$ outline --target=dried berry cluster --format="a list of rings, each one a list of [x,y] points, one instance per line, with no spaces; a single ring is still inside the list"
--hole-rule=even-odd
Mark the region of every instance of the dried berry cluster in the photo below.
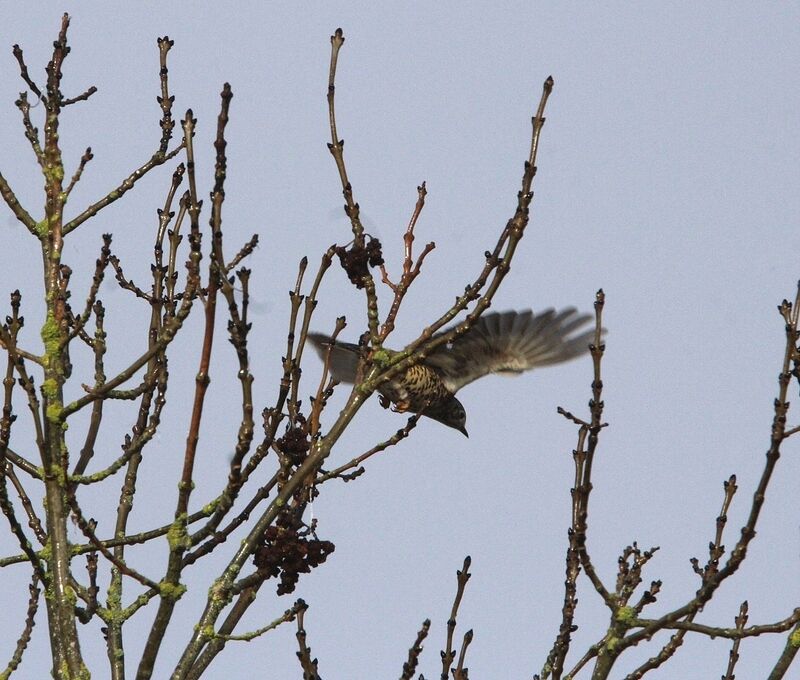
[[[329,541],[319,540],[314,536],[310,538],[311,532],[303,526],[297,511],[287,510],[279,515],[275,525],[268,527],[263,536],[261,546],[254,552],[254,562],[256,567],[267,572],[269,578],[280,576],[280,582],[277,587],[277,595],[293,593],[301,573],[307,573],[324,562],[335,549],[335,545]]]
[[[297,466],[301,465],[307,456],[310,446],[305,420],[302,416],[298,415],[298,424],[289,428],[283,436],[275,441],[275,445],[290,465]]]
[[[351,246],[349,250],[343,247],[337,247],[335,251],[339,258],[341,265],[346,272],[350,281],[358,288],[364,288],[363,278],[368,274],[368,267],[376,267],[384,264],[380,241],[368,235],[366,246],[356,243]]]

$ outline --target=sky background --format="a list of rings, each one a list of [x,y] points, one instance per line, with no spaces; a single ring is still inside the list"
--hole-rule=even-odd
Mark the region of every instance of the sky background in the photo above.
[[[73,16],[63,87],[71,95],[97,84],[99,93],[62,116],[61,140],[71,172],[87,144],[96,154],[69,204],[75,212],[110,190],[151,155],[159,139],[157,36],[168,34],[176,43],[169,57],[176,118],[191,106],[199,122],[195,144],[202,195],[211,188],[218,94],[225,80],[233,85],[225,208],[226,248],[231,254],[255,231],[263,240],[252,258],[252,366],[257,409],[275,400],[296,263],[306,255],[314,266],[329,244],[350,239],[329,142],[325,97],[331,33],[340,25],[346,34],[337,81],[337,115],[353,190],[394,274],[400,266],[404,230],[423,179],[429,192],[417,239],[438,243],[400,313],[394,344],[410,341],[474,278],[513,209],[529,144],[530,120],[548,74],[556,79],[541,143],[530,226],[493,306],[497,310],[573,306],[589,311],[598,287],[606,291],[607,350],[603,366],[607,422],[595,463],[588,546],[600,575],[613,586],[618,554],[629,542],[662,547],[644,574],[664,584],[652,616],[690,600],[698,584],[688,558],[705,559],[722,498],[722,482],[736,472],[740,488],[730,513],[726,545],[735,542],[763,467],[783,350],[783,325],[775,306],[795,293],[800,245],[798,76],[800,3],[391,3],[20,3],[4,9],[0,35],[0,167],[34,217],[42,216],[41,180],[13,103],[22,87],[10,45],[20,43],[33,76],[40,79],[64,10]],[[467,661],[474,678],[528,678],[540,670],[559,624],[576,428],[555,413],[557,405],[585,415],[592,363],[586,358],[514,379],[488,378],[459,394],[468,412],[469,439],[432,421],[421,423],[408,441],[373,460],[357,483],[328,483],[313,509],[321,538],[335,541],[336,551],[324,566],[302,579],[295,595],[277,599],[268,581],[241,630],[258,628],[303,596],[309,604],[307,637],[324,678],[396,678],[423,618],[433,621],[419,670],[436,678],[458,567],[470,553],[473,573],[459,614],[457,635],[476,630]],[[799,446],[786,443],[747,562],[698,618],[704,623],[731,627],[741,600],[749,600],[751,625],[782,619],[800,604],[798,506]],[[74,299],[83,299],[103,232],[110,232],[129,277],[144,283],[157,220],[173,164],[144,179],[126,198],[83,226],[65,244],[64,261],[74,268]],[[188,416],[186,408],[197,363],[197,316],[172,362],[168,419],[144,464],[132,529],[146,529],[171,520]],[[221,325],[197,467],[197,508],[221,486],[237,428],[235,359]],[[27,347],[39,350],[41,256],[27,231],[1,209],[0,291],[23,290]],[[254,642],[229,645],[206,677],[300,678],[293,624]],[[145,348],[146,307],[106,284],[111,373]],[[365,327],[364,301],[336,264],[325,279],[313,327],[326,332],[343,313],[352,339]],[[723,675],[730,643],[689,638],[671,664],[647,677],[701,679]],[[406,423],[371,400],[333,451],[332,462],[343,463]],[[198,579],[179,607],[154,676],[168,677],[197,617],[209,580]],[[27,572],[14,566],[3,573],[1,659],[10,657],[27,601]],[[572,663],[605,632],[608,615],[582,579]],[[737,678],[764,677],[786,638],[743,641]],[[20,678],[43,677],[50,667],[43,607]],[[101,434],[96,466],[116,458],[131,415],[124,407]],[[110,534],[118,483],[84,497],[86,512],[100,519],[100,535]],[[82,641],[94,678],[107,675],[105,650],[94,623]],[[618,679],[659,649],[665,635],[623,657],[611,676]],[[132,676],[152,609],[132,628],[125,650]],[[131,561],[159,579],[165,545]],[[310,357],[303,391],[316,390],[320,364]],[[77,358],[71,395],[92,375]],[[22,405],[15,447],[28,454]],[[327,415],[329,425],[346,396],[340,389]],[[76,447],[83,427],[77,418],[70,432]],[[18,550],[4,534],[3,554]]]

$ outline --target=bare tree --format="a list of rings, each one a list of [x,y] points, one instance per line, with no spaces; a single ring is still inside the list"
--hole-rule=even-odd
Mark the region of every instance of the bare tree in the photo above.
[[[397,279],[383,260],[381,244],[365,232],[347,172],[335,114],[335,75],[344,37],[340,28],[333,34],[327,99],[330,117],[330,151],[337,167],[352,233],[348,244],[330,246],[307,281],[308,259],[302,258],[292,292],[282,376],[257,428],[249,347],[250,271],[241,265],[259,243],[256,236],[226,255],[222,220],[227,166],[225,133],[233,93],[223,85],[215,139],[215,176],[207,207],[199,197],[195,160],[196,121],[190,109],[180,120],[180,141],[176,141],[167,60],[173,41],[159,38],[161,134],[155,153],[107,194],[68,218],[64,207],[93,154],[88,148],[68,182],[59,141],[59,124],[65,108],[89,100],[96,87],[69,98],[62,91],[62,67],[69,52],[65,14],[42,87],[31,78],[21,48],[13,46],[22,81],[41,105],[43,135],[34,124],[27,93],[17,100],[26,136],[45,179],[44,218],[36,221],[0,173],[0,195],[41,248],[44,316],[40,321],[41,353],[25,338],[21,294],[14,290],[0,339],[7,356],[0,427],[0,506],[20,553],[0,559],[0,567],[30,570],[30,598],[16,647],[3,678],[19,668],[44,594],[54,678],[89,678],[90,668],[81,651],[78,623],[102,620],[110,671],[91,670],[118,680],[134,673],[138,679],[152,678],[168,626],[181,626],[188,640],[175,659],[173,679],[200,679],[228,642],[252,639],[295,621],[299,663],[306,680],[321,677],[305,633],[306,602],[298,599],[280,617],[244,633],[237,627],[265,584],[274,579],[277,595],[292,593],[300,577],[324,563],[335,544],[318,536],[317,521],[307,519],[306,508],[331,480],[354,480],[365,472],[365,462],[410,436],[420,414],[415,412],[394,435],[332,470],[324,466],[334,447],[367,398],[422,363],[433,351],[465,336],[491,304],[527,227],[540,135],[553,80],[546,79],[536,113],[515,212],[486,253],[484,265],[451,307],[426,325],[416,340],[397,353],[385,348],[406,295],[435,244],[429,243],[415,255],[415,228],[427,194],[422,182],[403,241],[404,256]],[[732,639],[730,661],[723,677],[733,679],[741,638],[770,634],[786,635],[785,651],[772,665],[770,679],[783,678],[800,647],[800,607],[780,621],[748,626],[746,601],[731,627],[702,625],[694,620],[723,581],[735,573],[746,556],[783,441],[800,430],[787,425],[788,389],[800,376],[798,321],[800,299],[780,305],[787,339],[766,463],[747,520],[732,551],[722,543],[727,513],[737,488],[735,476],[728,479],[708,559],[692,561],[700,585],[692,598],[656,618],[644,618],[644,609],[658,598],[659,580],[642,589],[643,570],[656,549],[642,550],[634,543],[622,552],[616,584],[610,588],[599,576],[586,548],[593,463],[604,425],[601,376],[603,291],[598,291],[590,350],[593,360],[590,409],[585,419],[560,409],[578,428],[562,617],[553,646],[537,678],[572,678],[592,666],[591,678],[607,678],[620,655],[663,631],[673,631],[670,640],[628,678],[638,678],[671,659],[688,633]],[[104,235],[85,302],[72,305],[71,269],[62,258],[64,242],[76,229],[126,194],[142,177],[175,160],[154,230],[150,281],[142,287],[126,275],[109,234]],[[147,531],[130,532],[129,521],[134,504],[148,502],[149,488],[136,486],[169,394],[188,395],[170,381],[169,362],[191,314],[203,318],[178,494],[171,516]],[[366,326],[360,347],[356,381],[341,412],[323,429],[321,417],[336,386],[328,349],[321,378],[304,406],[301,367],[323,278],[336,258],[364,297]],[[239,388],[237,434],[227,478],[211,498],[195,498],[195,468],[215,338],[222,318],[236,357]],[[120,287],[149,309],[149,324],[141,329],[147,349],[108,376],[105,311],[100,285],[111,272]],[[596,643],[567,665],[577,603],[575,586],[582,572],[609,609],[609,622]],[[457,614],[469,578],[470,557],[457,576],[457,588],[441,656],[441,678],[468,679],[466,655],[474,633],[467,631],[456,649]],[[95,454],[104,417],[115,403],[130,404],[132,427],[113,463],[98,469]],[[125,656],[125,626],[147,609],[155,616],[135,671]],[[114,489],[118,500],[115,516],[101,518],[114,532],[98,535],[98,523],[87,510],[86,491],[97,486]],[[162,574],[133,568],[131,557],[145,545],[167,553]],[[223,570],[200,572],[208,587],[186,591],[186,575],[210,555],[225,555]],[[401,678],[414,678],[430,624],[425,620],[401,668]],[[176,602],[183,597],[206,598],[198,620],[175,623]],[[16,426],[15,399],[26,406],[34,435],[32,441]],[[392,300],[387,313],[379,310],[377,285],[387,285]],[[76,430],[66,431],[80,413],[87,421],[76,447]],[[72,374],[87,359],[93,364],[93,379]],[[74,521],[84,538],[75,545],[68,538],[68,522]],[[346,324],[342,316],[332,333],[334,341]],[[40,499],[44,504],[44,517],[35,510]]]

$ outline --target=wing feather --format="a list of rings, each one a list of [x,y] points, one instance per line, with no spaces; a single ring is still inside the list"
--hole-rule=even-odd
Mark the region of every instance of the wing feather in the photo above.
[[[557,311],[550,308],[534,316],[533,311],[492,313],[482,316],[469,331],[448,345],[441,346],[426,358],[425,363],[439,370],[448,389],[455,392],[476,379],[491,373],[508,374],[521,372],[570,360],[586,353],[594,335],[594,329],[579,331],[592,319],[592,315],[580,314],[572,307]],[[442,332],[447,333],[452,327]]]
[[[307,337],[313,345],[323,362],[324,362],[330,347],[330,362],[329,369],[333,378],[339,382],[354,384],[359,360],[359,350],[358,345],[338,341],[334,343],[331,337],[324,334],[310,332]]]

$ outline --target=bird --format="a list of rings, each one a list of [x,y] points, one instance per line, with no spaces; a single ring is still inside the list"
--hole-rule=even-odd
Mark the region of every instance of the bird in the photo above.
[[[393,411],[416,413],[435,420],[468,436],[465,409],[455,394],[466,385],[488,374],[511,375],[571,360],[588,352],[595,335],[594,328],[588,330],[584,327],[593,317],[587,314],[579,314],[575,308],[570,307],[557,311],[551,307],[535,315],[531,310],[485,313],[461,336],[434,349],[418,363],[377,387],[383,407],[393,406]],[[341,383],[355,383],[362,350],[358,345],[335,340],[328,335],[311,332],[308,337],[324,362],[330,351],[329,369],[334,380]],[[451,326],[431,337],[437,338],[451,331],[456,326]],[[387,350],[391,356],[395,351]]]

